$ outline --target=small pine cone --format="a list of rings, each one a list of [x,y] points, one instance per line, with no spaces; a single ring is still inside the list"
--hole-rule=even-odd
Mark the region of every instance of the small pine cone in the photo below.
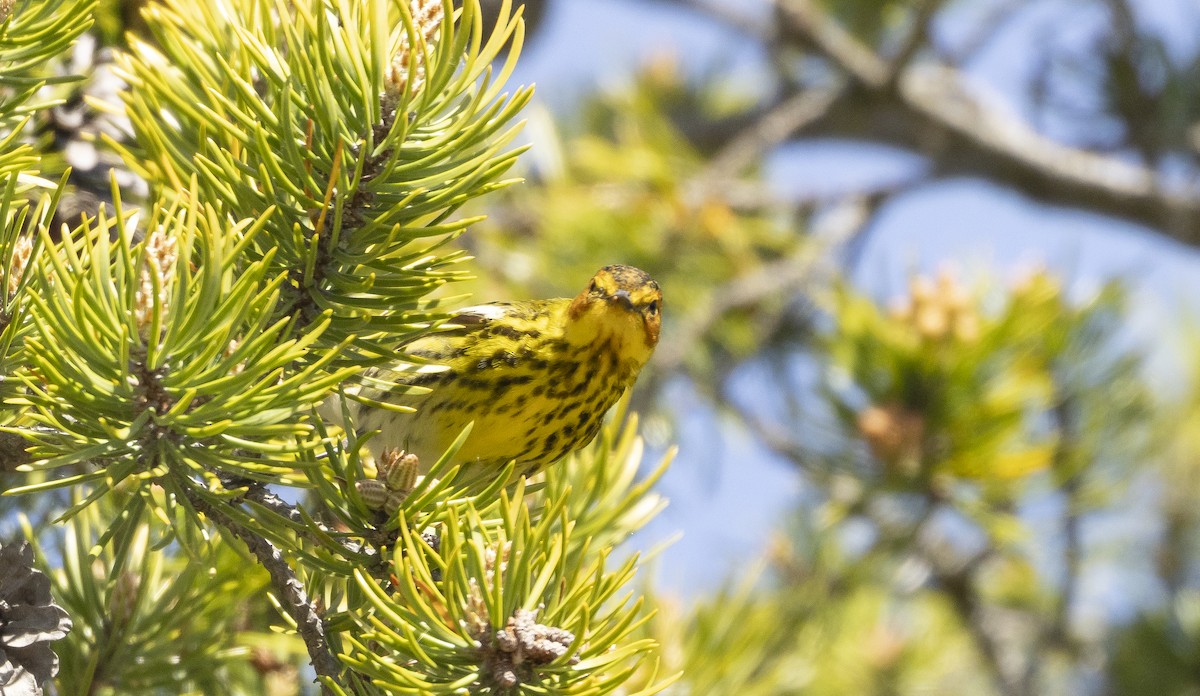
[[[509,618],[505,629],[495,632],[495,644],[499,650],[514,655],[514,660],[519,662],[526,660],[534,664],[547,664],[556,660],[566,654],[570,646],[574,641],[574,634],[561,628],[536,623],[536,612],[520,609]]]
[[[535,637],[534,634],[538,627],[535,618],[534,612],[522,609],[517,609],[509,620],[508,625],[521,644],[531,644]]]
[[[389,498],[389,493],[385,484],[381,481],[369,479],[365,479],[355,482],[355,488],[368,508],[377,510],[378,509],[384,508]]]
[[[565,648],[574,642],[575,638],[574,634],[562,628],[547,626],[545,629],[545,639],[553,641],[561,645]]]
[[[28,543],[4,545],[0,550],[0,694],[39,694],[43,692],[42,686],[58,673],[59,661],[51,649],[50,643],[64,638],[72,627],[72,620],[65,610],[54,602],[50,580],[35,567],[32,549]]]
[[[566,653],[568,647],[549,639],[540,639],[533,642],[529,647],[527,651],[527,656],[530,661],[536,664],[544,664],[552,662]]]
[[[504,689],[511,689],[517,686],[520,682],[511,662],[501,661],[494,666],[492,677],[495,684]]]
[[[498,648],[503,652],[510,653],[515,652],[519,644],[518,640],[511,629],[506,629],[495,632],[495,641]]]
[[[384,479],[392,467],[393,467],[405,453],[401,448],[390,447],[383,450],[380,454],[376,462],[377,474],[376,478]]]

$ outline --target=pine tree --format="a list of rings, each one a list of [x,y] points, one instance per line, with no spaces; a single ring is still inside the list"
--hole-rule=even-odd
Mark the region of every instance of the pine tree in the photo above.
[[[56,693],[294,693],[314,677],[325,694],[438,693],[654,693],[671,681],[655,675],[656,644],[639,633],[652,612],[631,587],[639,557],[618,547],[662,506],[647,482],[635,479],[643,455],[634,417],[618,414],[594,444],[527,485],[461,488],[445,458],[383,510],[371,497],[391,483],[384,469],[362,459],[361,442],[317,417],[316,408],[370,366],[404,360],[399,348],[438,325],[462,298],[448,294],[472,265],[452,242],[478,221],[462,212],[464,204],[514,182],[503,177],[523,149],[512,145],[530,88],[504,89],[523,42],[521,14],[504,3],[494,26],[484,27],[478,3],[429,0],[174,0],[144,7],[145,35],[131,35],[114,62],[125,85],[118,104],[95,104],[129,132],[100,138],[145,185],[145,196],[113,179],[110,204],[58,228],[50,220],[65,183],[37,178],[39,163],[65,169],[51,154],[42,157],[31,121],[62,96],[61,55],[92,21],[90,1],[7,3],[0,58],[7,92],[0,108],[3,230],[0,245],[4,284],[0,426],[23,439],[5,494],[29,511],[22,525],[74,626],[54,647],[62,663],[48,689]]]

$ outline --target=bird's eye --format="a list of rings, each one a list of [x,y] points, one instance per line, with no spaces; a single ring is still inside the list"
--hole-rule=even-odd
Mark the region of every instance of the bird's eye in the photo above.
[[[659,302],[656,300],[650,303],[647,307],[648,314],[651,316],[657,315],[659,311]]]
[[[589,292],[594,293],[598,292],[598,286],[596,281],[592,280],[589,287]]]

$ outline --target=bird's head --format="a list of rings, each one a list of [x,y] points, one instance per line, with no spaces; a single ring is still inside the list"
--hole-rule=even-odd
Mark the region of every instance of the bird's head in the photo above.
[[[586,289],[573,300],[568,311],[570,321],[584,333],[594,332],[593,340],[615,340],[618,352],[641,363],[648,359],[659,339],[663,298],[659,285],[645,272],[635,267],[623,265],[610,265],[601,269],[594,275]]]

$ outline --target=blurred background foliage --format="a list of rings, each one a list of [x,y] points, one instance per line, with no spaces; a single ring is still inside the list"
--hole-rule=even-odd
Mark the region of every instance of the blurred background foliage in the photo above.
[[[1169,46],[1148,18],[1150,2],[1058,2],[1062,17],[1074,12],[1093,32],[1083,49],[1048,42],[1031,61],[1047,68],[1024,82],[1020,112],[975,96],[964,73],[983,46],[1039,8],[1029,2],[714,2],[680,0],[639,5],[722,26],[739,48],[762,56],[751,69],[669,48],[646,49],[636,72],[606,79],[531,123],[532,150],[522,162],[526,183],[482,202],[489,219],[461,239],[481,268],[479,294],[529,296],[571,292],[570,280],[611,259],[647,267],[667,291],[665,340],[635,398],[678,425],[698,412],[793,467],[801,495],[775,531],[757,530],[762,564],[725,569],[725,590],[664,597],[652,633],[664,643],[664,659],[684,672],[679,694],[1194,693],[1200,686],[1197,598],[1195,378],[1179,365],[1165,390],[1146,364],[1169,343],[1194,356],[1196,340],[1182,320],[1147,344],[1130,325],[1149,298],[1123,280],[1053,259],[1025,266],[980,268],[975,257],[931,271],[893,262],[907,278],[902,289],[854,275],[855,262],[891,202],[947,176],[969,175],[1029,195],[1029,204],[1071,207],[1143,224],[1159,235],[1194,244],[1197,160],[1196,42]],[[845,186],[835,194],[782,195],[771,164],[791,145],[833,138],[900,147],[925,159],[913,181]],[[871,159],[823,157],[838,181]],[[1139,541],[1112,531],[1124,524],[1151,528]],[[1111,178],[1113,174],[1145,181],[1154,192]],[[922,78],[933,81],[921,93],[904,88]],[[960,233],[969,238],[974,222],[964,216]],[[753,465],[720,468],[753,476]],[[746,451],[729,445],[718,457]]]
[[[751,530],[757,563],[739,565],[680,595],[661,589],[649,596],[659,612],[638,631],[660,641],[662,673],[683,672],[669,694],[1187,694],[1200,692],[1200,391],[1195,327],[1178,315],[1147,341],[1132,328],[1152,297],[1091,269],[1048,260],[1041,267],[979,269],[971,260],[933,272],[902,266],[904,288],[866,281],[854,263],[890,205],[927,185],[964,176],[1020,196],[1036,213],[1069,208],[1139,226],[1141,233],[1179,242],[1166,251],[1192,265],[1200,238],[1200,42],[1200,13],[1181,0],[1182,43],[1152,19],[1171,0],[976,0],[842,1],[594,0],[588,7],[631,6],[716,25],[758,56],[748,74],[658,47],[632,72],[598,86],[577,86],[570,104],[531,109],[527,137],[534,147],[517,165],[524,182],[474,202],[467,213],[488,215],[457,241],[474,256],[475,280],[455,286],[480,298],[565,296],[602,264],[621,261],[647,269],[663,286],[667,305],[663,343],[634,395],[635,407],[676,426],[696,414],[789,466],[801,493],[773,529]],[[105,50],[139,27],[133,2],[102,2],[89,59],[98,65],[90,82],[62,86],[68,103],[43,117],[57,152],[75,167],[70,195],[83,209],[106,196],[103,181],[116,160],[84,136],[108,128],[80,97],[104,98]],[[796,196],[781,194],[770,162],[790,145],[831,141],[888,146],[922,159],[915,175]],[[1017,109],[975,88],[969,69],[1014,24],[1034,33],[1041,12],[1078,27],[1079,41],[1044,39],[1016,83]],[[215,660],[277,680],[260,693],[296,693],[295,644],[229,651],[190,635]],[[568,0],[526,1],[531,42],[541,41]],[[130,583],[117,562],[90,567],[107,585],[110,606]],[[1146,366],[1169,343],[1187,358],[1156,376]],[[262,579],[234,572],[215,578],[240,594]],[[182,559],[165,559],[133,586],[152,587]],[[98,641],[112,628],[99,619],[69,639]],[[236,630],[265,632],[270,617],[257,617]],[[859,156],[838,167],[838,174],[873,164]],[[960,234],[970,237],[975,221],[963,215]],[[84,540],[90,533],[83,518],[71,534]],[[678,466],[694,466],[685,441]],[[229,616],[212,616],[204,626],[227,626]],[[237,558],[221,558],[214,568],[235,569]],[[77,669],[68,649],[63,669]]]

